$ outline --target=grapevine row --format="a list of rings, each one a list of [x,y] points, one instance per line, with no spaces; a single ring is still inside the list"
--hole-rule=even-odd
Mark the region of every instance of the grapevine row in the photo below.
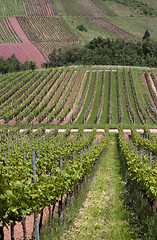
[[[40,93],[45,86],[50,80],[50,79],[53,75],[53,73],[51,73],[51,68],[49,71],[45,71],[43,75],[39,78],[37,84],[40,84],[36,90],[31,94],[25,102],[22,102],[20,106],[17,106],[19,107],[13,110],[15,111],[10,112],[4,117],[5,121],[8,121],[16,117],[16,121],[18,121],[22,118],[31,110],[33,106],[39,103],[36,101],[35,100],[34,104],[30,105],[33,101],[36,96]],[[39,102],[39,99],[38,100]]]
[[[23,3],[25,8],[25,12],[27,16],[31,15],[36,16],[52,16],[50,15],[54,16],[55,15],[54,10],[52,4],[53,3],[49,0],[43,0],[45,1],[37,0],[23,0]]]
[[[25,84],[6,101],[0,106],[3,108],[3,115],[15,107],[16,107],[25,99],[27,95],[31,94],[32,89],[34,89],[39,83],[39,81],[37,85],[37,82],[38,78],[42,75],[42,71],[40,72],[33,72],[29,74],[28,73],[24,80],[28,79],[28,83],[27,81],[26,84]],[[30,86],[34,85],[33,86],[33,87]]]
[[[123,67],[123,79],[125,92],[125,96],[127,108],[129,116],[131,123],[135,123],[135,113],[131,105],[130,98],[129,99],[129,94],[127,85],[127,81],[125,69]]]
[[[144,95],[145,100],[147,105],[147,109],[146,107],[147,112],[154,122],[155,123],[157,123],[157,109],[156,111],[155,107],[152,106],[152,104],[147,95]]]
[[[96,89],[98,80],[98,76],[99,74],[98,70],[97,70],[95,78],[93,90],[90,102],[88,106],[84,115],[84,119],[83,120],[84,124],[85,124],[89,115],[91,108],[91,107],[94,102]]]
[[[74,111],[71,115],[71,122],[73,122],[75,120],[79,113],[85,101],[85,97],[87,96],[88,91],[91,78],[92,72],[91,70],[90,73],[88,72],[85,85],[84,84],[84,89],[82,93],[81,98],[78,104],[78,105]]]
[[[96,123],[98,124],[100,120],[101,115],[103,107],[104,94],[105,82],[105,68],[104,66],[103,75],[102,82],[102,86],[100,100],[99,107],[96,118]]]
[[[6,101],[14,94],[30,80],[30,78],[26,76],[28,76],[28,73],[27,72],[23,72],[23,74],[16,78],[16,84],[11,88],[10,89],[10,90],[5,92],[5,94],[1,96],[1,101],[0,103],[5,105],[5,101]],[[4,107],[3,105],[2,107]]]
[[[157,96],[152,86],[152,83],[150,79],[150,75],[149,75],[148,71],[146,71],[145,76],[145,77],[149,91],[152,99],[157,109]]]
[[[119,70],[118,67],[116,73],[117,87],[117,97],[118,103],[117,108],[118,106],[118,113],[119,123],[121,123],[122,125],[123,121],[123,111],[121,101],[120,85],[119,73]]]
[[[139,133],[137,133],[135,129],[132,128],[131,131],[131,136],[133,141],[136,146],[140,146],[146,150],[147,150],[157,156],[157,144],[155,143],[154,142],[154,138],[151,138],[150,135],[148,139],[148,134],[144,135],[145,136],[140,136]]]
[[[41,78],[41,82],[42,82],[36,90],[28,99],[26,102],[25,106],[27,106],[17,117],[17,121],[18,121],[24,118],[29,115],[29,114],[35,110],[35,109],[40,103],[44,97],[47,93],[49,86],[55,82],[51,79],[53,79],[55,74],[53,74],[55,73],[51,70],[48,71],[44,73]],[[35,98],[35,102],[34,100]],[[29,104],[29,108],[28,106]]]
[[[43,118],[48,112],[52,106],[51,104],[50,106],[50,102],[57,90],[61,84],[63,80],[67,73],[68,69],[63,73],[64,72],[60,71],[58,73],[53,80],[46,91],[47,93],[53,85],[57,80],[59,80],[53,89],[49,94],[49,96],[45,99],[43,103],[40,103],[38,107],[27,117],[28,122],[32,121],[33,119],[33,118],[37,117],[39,122],[41,121],[41,114]],[[48,103],[50,107],[48,108],[46,108],[48,105]]]
[[[62,85],[62,89],[58,92],[60,93],[57,92],[57,87],[59,87],[58,85],[55,90],[57,94],[57,97],[55,93],[53,100],[53,101],[49,106],[48,108],[45,108],[45,110],[41,112],[38,116],[38,122],[42,122],[45,118],[45,117],[49,117],[47,118],[50,119],[54,112],[52,112],[56,106],[60,98],[63,94],[66,88],[66,87],[70,80],[72,76],[73,72],[73,71],[71,72],[66,74],[66,77],[64,78],[65,82],[63,86]],[[54,115],[52,118],[53,120]]]
[[[146,124],[147,122],[147,116],[145,111],[141,105],[138,99],[138,98],[134,82],[132,72],[130,68],[129,74],[132,88],[134,99],[138,113],[140,117],[143,124]]]
[[[8,148],[2,151],[7,151],[7,155],[3,153],[6,157],[2,157],[2,162],[0,162],[1,174],[0,182],[3,183],[2,191],[1,206],[3,206],[3,214],[0,213],[0,219],[3,224],[6,224],[10,222],[21,221],[23,218],[32,213],[37,214],[45,207],[50,204],[50,205],[54,204],[57,200],[60,200],[62,195],[64,195],[66,191],[72,192],[78,183],[91,169],[93,165],[107,144],[108,137],[102,139],[98,144],[91,147],[86,142],[90,143],[95,135],[94,132],[88,139],[81,137],[77,142],[78,147],[75,152],[71,152],[75,150],[75,139],[69,139],[67,142],[61,139],[57,139],[57,137],[53,140],[47,141],[41,138],[33,141],[29,140],[25,135],[20,139],[16,138],[15,143]],[[55,145],[58,146],[58,152],[53,151]],[[69,154],[68,150],[70,150],[70,157],[66,158]],[[65,146],[66,151],[62,152],[64,150],[63,146]],[[4,145],[7,144],[3,138]],[[63,152],[62,156],[59,154]],[[22,143],[21,139],[24,139]],[[54,152],[55,156],[52,154]],[[32,163],[30,160],[31,157]]]
[[[153,72],[151,75],[151,77],[153,81],[156,91],[157,91],[157,78],[155,73]]]
[[[67,115],[71,110],[72,109],[77,97],[79,90],[81,86],[85,71],[83,72],[79,72],[78,77],[79,82],[77,86],[77,90],[76,88],[73,98],[72,96],[72,100],[69,104],[68,102],[68,98],[67,101],[66,105],[67,105],[65,109],[63,109],[63,112],[57,117],[61,123],[63,121]],[[80,73],[81,74],[82,75],[80,80],[79,78]],[[69,100],[70,102],[70,99]]]
[[[2,43],[21,43],[21,40],[20,39],[14,30],[8,18],[0,18],[0,36],[3,41]]]
[[[108,115],[108,123],[111,124],[112,118],[112,69],[110,68],[109,83],[109,100]]]
[[[52,112],[51,113],[49,116],[48,122],[54,120],[56,118],[57,118],[58,115],[61,111],[65,105],[67,100],[70,95],[74,85],[78,76],[79,72],[76,72],[72,80],[72,82],[69,88],[68,88],[62,101],[57,107],[56,105],[56,109]]]
[[[122,151],[127,162],[128,168],[133,179],[136,179],[142,190],[144,190],[148,197],[150,197],[153,202],[157,197],[157,190],[156,186],[157,182],[156,176],[157,166],[156,161],[153,161],[152,156],[150,153],[150,157],[145,153],[140,150],[139,150],[132,145],[125,137],[122,130],[120,130],[119,135],[119,143]]]
[[[28,72],[21,72],[19,73],[14,73],[6,74],[6,81],[5,79],[4,84],[1,85],[0,94],[0,96],[2,96],[10,90],[15,86],[16,86],[16,85],[19,81],[19,79],[20,75],[22,80],[22,77],[28,74]],[[4,75],[5,77],[5,74]]]

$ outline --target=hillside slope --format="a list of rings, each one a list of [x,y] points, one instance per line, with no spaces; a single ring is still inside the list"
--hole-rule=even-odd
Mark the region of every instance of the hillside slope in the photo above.
[[[137,1],[135,0],[128,1],[120,0],[70,0],[54,0],[55,6],[57,11],[69,25],[80,41],[84,42],[88,42],[94,38],[99,36],[116,38],[118,37],[126,39],[142,39],[142,38],[147,28],[148,29],[153,39],[157,40],[157,32],[156,28],[157,20],[157,4],[155,0],[148,1],[144,0]],[[83,24],[87,28],[87,32],[81,32],[76,28],[79,24]]]
[[[55,49],[63,49],[67,46],[80,43],[83,44],[88,42],[94,38],[100,36],[106,38],[115,38],[130,39],[134,41],[141,40],[147,28],[152,39],[157,40],[157,32],[156,28],[157,22],[157,4],[155,0],[148,1],[144,0],[132,0],[128,1],[120,0],[34,0],[10,0],[4,1],[0,0],[1,7],[0,12],[0,44],[17,44],[21,44],[26,43],[20,38],[23,34],[27,36],[30,42],[36,46],[36,51],[39,51],[43,55],[38,66],[40,67],[42,62],[47,61],[50,53]],[[22,29],[23,33],[20,33],[14,23],[17,19]],[[24,57],[18,60],[22,61],[26,60],[25,54],[22,50],[21,55]],[[78,27],[82,25],[86,31],[80,31]],[[3,53],[0,45],[0,55],[7,57]],[[34,60],[33,56],[34,52],[30,52],[31,59]],[[15,46],[13,48],[10,52],[10,56],[14,52]]]
[[[142,68],[130,69],[114,68],[109,69],[100,67],[96,69],[84,68],[69,68],[51,69],[39,71],[25,72],[8,74],[0,77],[1,88],[0,95],[0,123],[4,124],[14,125],[19,123],[26,124],[30,123],[35,124],[41,123],[62,124],[72,124],[77,127],[83,124],[90,127],[96,124],[104,128],[106,124],[111,124],[112,127],[117,127],[118,124],[124,124],[125,128],[133,124],[138,128],[146,123],[151,127],[156,126],[157,120],[157,99],[156,95],[157,87],[157,79],[154,71],[150,74],[146,69]]]
[[[60,49],[65,47],[74,43],[78,43],[78,39],[74,35],[66,24],[61,18],[62,17],[55,16],[56,14],[55,8],[52,0],[25,0],[21,1],[14,1],[15,6],[11,9],[8,3],[11,1],[0,1],[1,6],[0,17],[0,56],[7,58],[14,54],[21,62],[25,62],[27,60],[31,60],[36,62],[38,67],[41,67],[42,63],[46,62],[48,59],[48,55],[55,49]]]

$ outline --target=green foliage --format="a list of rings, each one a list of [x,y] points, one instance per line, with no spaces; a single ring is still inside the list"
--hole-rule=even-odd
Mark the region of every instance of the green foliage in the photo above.
[[[36,62],[32,61],[30,61],[29,65],[29,69],[34,71],[37,67],[36,64]]]
[[[142,66],[157,67],[157,61],[156,57],[157,49],[157,42],[153,40],[149,39],[147,42],[148,38],[141,42],[126,41],[122,39],[115,39],[117,40],[109,39],[104,39],[100,37],[94,39],[84,46],[79,48],[75,46],[64,50],[64,51],[60,50],[57,52],[54,50],[49,56],[49,66],[60,66],[72,64],[95,65],[121,65]]]
[[[0,16],[4,17],[5,15],[5,17],[12,16],[20,16],[25,15],[24,5],[22,0],[1,0],[0,3]]]
[[[87,28],[82,24],[81,24],[76,27],[78,30],[87,32]]]
[[[87,146],[92,144],[95,138],[96,130],[95,130],[86,138],[83,137],[82,130],[81,128],[77,136],[77,141],[74,139],[65,139],[60,136],[55,137],[53,140],[48,141],[48,137],[52,137],[52,135],[41,136],[41,131],[39,131],[39,135],[34,136],[33,133],[25,136],[25,140],[23,140],[23,134],[11,135],[1,134],[1,154],[2,160],[0,163],[0,189],[1,193],[0,198],[0,223],[6,224],[14,220],[21,221],[22,217],[29,215],[37,209],[40,211],[41,209],[49,204],[53,204],[63,196],[66,191],[72,192],[80,180],[91,171],[93,165],[107,144],[108,136],[100,141],[99,144],[90,147],[90,151],[86,150],[86,154],[82,155],[82,161],[80,161],[80,150],[87,149]],[[32,164],[30,160],[32,157],[32,148],[35,152],[35,157],[36,175],[33,175]],[[68,128],[66,133],[62,136],[66,138],[70,132],[70,128]],[[62,155],[63,162],[58,166],[60,155]],[[9,147],[9,153],[6,160],[4,156]],[[73,152],[77,152],[74,163],[73,159]],[[40,135],[40,147],[38,140]],[[33,178],[36,180],[34,185]],[[11,148],[10,142],[14,148]],[[24,156],[24,149],[25,151],[25,159]],[[40,157],[39,154],[39,148],[40,150]]]
[[[32,69],[30,70],[35,70],[36,66],[36,63],[32,61],[29,62],[27,59],[24,64],[20,63],[18,59],[16,57],[14,53],[12,56],[5,60],[3,57],[0,57],[0,73],[4,74],[10,72],[15,72],[27,70]]]
[[[119,143],[124,155],[127,162],[128,168],[130,172],[132,179],[136,179],[136,180],[140,186],[141,189],[145,192],[147,196],[149,196],[151,200],[153,200],[157,199],[157,191],[156,186],[157,182],[156,175],[157,171],[156,164],[155,162],[154,165],[152,169],[150,169],[150,165],[149,158],[147,153],[143,152],[142,159],[142,163],[141,160],[141,155],[139,151],[138,151],[136,155],[133,150],[129,143],[125,138],[122,129],[119,129]],[[136,146],[135,138],[137,142],[138,140],[139,145],[142,146],[141,142],[139,143],[138,136],[132,130],[133,141]],[[153,144],[149,144],[145,141],[143,141],[143,144],[146,148],[151,145],[151,148],[153,148]]]
[[[147,29],[143,37],[143,40],[148,39],[150,38],[150,34],[148,30]]]
[[[127,0],[129,1],[123,0],[113,0],[111,1],[116,1],[116,2],[124,5],[134,9],[138,11],[143,15],[147,16],[156,17],[157,15],[157,11],[153,8],[149,6],[145,3],[141,2],[143,1],[135,0]]]

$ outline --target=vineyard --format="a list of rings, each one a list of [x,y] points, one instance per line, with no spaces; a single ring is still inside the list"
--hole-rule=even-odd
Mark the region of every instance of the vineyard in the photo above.
[[[41,0],[26,0],[20,2],[19,8],[21,8],[21,14],[18,14],[15,18],[15,14],[11,14],[4,17],[0,19],[0,56],[3,56],[5,59],[11,57],[14,53],[19,60],[19,61],[23,63],[27,60],[31,60],[36,62],[38,67],[41,68],[42,63],[48,61],[48,57],[51,52],[55,49],[56,50],[63,49],[68,46],[78,43],[78,40],[70,30],[63,20],[59,16],[55,16],[55,10],[53,2],[50,0],[41,1]],[[22,6],[25,12],[24,14],[22,10]],[[3,14],[0,15],[3,16]]]
[[[75,198],[75,190],[79,191],[86,182],[94,167],[107,147],[112,147],[110,133],[113,127],[118,129],[115,145],[126,160],[130,177],[137,181],[142,191],[148,199],[148,205],[155,214],[157,194],[156,183],[157,137],[150,128],[156,128],[157,119],[156,96],[157,79],[155,70],[140,68],[94,66],[92,67],[72,67],[52,68],[4,74],[0,76],[0,121],[2,128],[0,136],[0,179],[1,185],[0,206],[0,222],[4,228],[0,227],[6,240],[39,238],[42,233],[43,224],[48,220],[48,224],[53,221],[58,222],[61,227],[65,220],[64,211],[69,202]],[[127,132],[122,130],[126,127],[132,129]],[[134,130],[137,128],[144,128],[139,131]],[[92,128],[89,132],[86,128]],[[66,128],[61,130],[59,127]]]
[[[12,133],[8,135],[4,134],[1,135],[1,160],[0,164],[1,172],[1,179],[2,193],[0,201],[4,213],[0,216],[2,222],[6,224],[12,221],[11,228],[11,235],[14,235],[14,229],[15,221],[23,221],[23,225],[25,226],[26,216],[31,215],[34,211],[35,222],[38,226],[38,212],[43,211],[46,206],[55,204],[57,200],[62,203],[62,196],[64,196],[66,192],[73,192],[75,187],[77,186],[80,180],[86,176],[101,153],[106,146],[108,137],[107,132],[104,135],[101,140],[95,141],[96,130],[90,134],[85,136],[81,128],[75,136],[76,137],[70,137],[70,129],[63,134],[55,136],[57,133],[50,132],[45,135],[44,132],[40,131],[36,134],[30,135],[23,133]],[[24,238],[26,237],[26,233],[24,229]],[[6,187],[11,185],[11,188]]]
[[[23,0],[24,10],[25,8],[25,14],[28,16],[53,16],[55,15],[54,10],[54,8],[52,0],[43,0],[45,1],[37,0]]]
[[[102,131],[98,138],[96,128],[89,133],[85,133],[85,129],[80,128],[75,132],[69,128],[59,134],[58,130],[47,130],[40,128],[36,131],[27,130],[21,131],[5,131],[1,132],[0,164],[1,174],[1,192],[0,203],[4,213],[0,212],[0,219],[4,226],[9,224],[9,229],[4,228],[4,233],[7,238],[15,239],[18,233],[19,240],[22,236],[24,240],[33,236],[39,239],[39,232],[41,231],[43,219],[43,212],[47,216],[50,222],[52,217],[58,214],[60,225],[64,221],[63,210],[66,206],[68,199],[74,198],[74,190],[81,188],[81,182],[86,181],[88,174],[93,168],[99,157],[108,144],[110,138],[108,128]],[[129,171],[133,179],[136,179],[142,189],[148,197],[153,211],[155,206],[155,200],[157,199],[156,178],[157,142],[157,137],[145,126],[142,134],[137,132],[132,126],[131,135],[125,135],[122,128],[119,128],[118,139],[119,137],[119,145],[128,165]],[[20,236],[15,225],[19,226],[20,221],[23,230]],[[28,220],[32,222],[31,228],[27,229]],[[34,220],[31,220],[32,216]]]
[[[156,87],[157,79],[155,73],[141,70],[137,70],[125,68],[114,68],[107,69],[99,67],[97,69],[79,68],[57,68],[45,70],[24,72],[17,74],[12,74],[2,75],[0,79],[1,83],[0,96],[0,107],[1,111],[0,115],[1,123],[10,125],[21,124],[37,124],[41,123],[46,124],[72,124],[77,127],[82,124],[92,127],[96,124],[104,129],[105,124],[109,124],[113,127],[117,127],[118,123],[128,127],[133,123],[137,128],[145,124],[151,127],[155,127],[157,122],[157,110]]]
[[[60,17],[52,17],[48,16],[42,17],[36,17],[32,16],[34,17],[21,17],[17,18],[18,21],[23,30],[26,34],[29,40],[38,48],[45,58],[47,60],[50,53],[55,49],[62,49],[66,46],[71,45],[74,43],[78,43],[77,39],[72,33]]]
[[[13,0],[0,0],[0,55],[7,59],[15,54],[20,62],[35,61],[38,69],[0,74],[0,240],[26,240],[75,239],[80,240],[91,239],[106,239],[111,240],[128,239],[157,240],[157,234],[157,137],[157,68],[152,68],[151,55],[156,51],[146,44],[140,49],[137,42],[138,51],[142,53],[138,63],[144,67],[118,66],[125,65],[125,61],[120,64],[98,65],[91,61],[87,67],[87,61],[91,59],[90,50],[86,43],[99,36],[113,38],[106,49],[108,55],[104,56],[104,50],[100,43],[89,43],[97,60],[101,59],[99,53],[107,61],[112,52],[118,60],[123,57],[122,52],[126,52],[126,58],[135,63],[135,55],[132,54],[131,45],[128,40],[128,48],[122,49],[124,44],[119,42],[119,48],[114,50],[112,40],[119,38],[136,41],[142,40],[143,35],[147,27],[151,35],[152,39],[146,39],[147,43],[157,39],[156,28],[156,13],[157,5],[154,0],[147,4],[147,0],[140,0],[136,6],[132,7],[117,0]],[[56,54],[71,46],[83,46],[82,51],[86,53],[85,57],[81,55],[85,65],[75,66],[69,66],[67,59],[66,66],[49,64],[49,54],[55,60],[61,56]],[[88,188],[88,195],[84,196],[84,202],[77,211],[74,202],[84,194],[84,188]],[[131,199],[132,189],[131,184],[135,186],[135,192],[139,192],[140,198],[135,194]],[[153,15],[140,11],[140,5],[142,9],[151,10]],[[79,30],[79,26],[83,26],[86,31]],[[69,50],[67,58],[73,54]],[[143,65],[146,57],[148,65]],[[132,56],[128,54],[129,45]],[[31,63],[27,62],[29,66],[27,69],[31,69]],[[142,199],[140,206],[138,198]],[[134,210],[134,204],[139,205]],[[71,214],[68,220],[68,210]],[[63,66],[51,68],[49,66]],[[94,50],[95,44],[99,47]],[[156,63],[156,57],[152,60]],[[116,209],[117,204],[121,205]]]

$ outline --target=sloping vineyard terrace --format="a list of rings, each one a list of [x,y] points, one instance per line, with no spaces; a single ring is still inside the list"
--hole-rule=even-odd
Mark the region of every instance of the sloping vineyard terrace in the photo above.
[[[144,102],[141,101],[140,92],[135,83],[139,80],[134,77],[134,70],[131,75],[130,70],[120,68],[107,70],[107,69],[98,68],[97,70],[85,68],[58,68],[50,69],[46,70],[32,71],[11,74],[7,74],[5,79],[4,75],[0,75],[0,80],[2,83],[2,87],[0,90],[0,98],[1,108],[0,118],[5,121],[6,124],[27,123],[37,124],[38,123],[43,123],[62,124],[69,123],[77,126],[84,123],[84,117],[90,127],[96,124],[98,119],[101,127],[109,123],[109,119],[111,119],[111,125],[116,126],[123,121],[128,127],[132,123],[138,127],[142,125],[141,114],[143,119],[147,119],[147,125],[154,127],[157,120],[156,108],[151,99],[146,84],[143,93]],[[141,73],[141,79],[144,81]]]
[[[150,95],[154,104],[155,104],[155,105],[157,109],[157,90],[156,92],[155,87],[150,75],[147,70],[146,73],[143,75],[148,87]]]
[[[33,119],[32,123],[40,122],[39,121],[41,114],[43,118],[47,116],[48,112],[52,106],[55,98],[54,97],[55,93],[57,97],[57,91],[59,94],[60,90],[58,89],[62,89],[62,83],[64,86],[64,78],[66,81],[66,77],[67,71],[63,72],[65,71],[59,70],[61,71],[58,71],[54,78],[53,82],[51,82],[46,90],[46,94],[44,98],[42,100],[39,105],[28,117],[28,122],[29,122]]]
[[[25,14],[28,16],[54,16],[55,14],[53,2],[52,0],[23,0],[24,10],[25,8]]]
[[[11,23],[8,18],[0,18],[0,41],[1,45],[3,43],[22,43],[22,42],[18,35],[15,31]]]
[[[76,101],[77,96],[79,92],[79,90],[81,86],[84,74],[84,72],[80,71],[78,72],[80,73],[78,73],[76,81],[70,94],[69,97],[68,97],[64,107],[61,112],[57,118],[60,122],[61,123],[62,121],[64,125],[65,116],[66,117],[70,111],[72,111],[73,106]]]
[[[25,85],[20,87],[20,89],[14,94],[3,104],[0,106],[3,108],[2,115],[8,114],[8,112],[12,110],[14,111],[14,109],[21,105],[21,103],[25,101],[26,100],[28,96],[30,96],[35,89],[35,88],[39,86],[40,82],[40,78],[42,74],[42,72],[33,72],[29,74],[28,74],[25,80],[27,81]]]
[[[70,81],[72,74],[73,73],[67,70],[68,71],[65,71],[58,83],[58,84],[54,90],[49,94],[51,95],[52,93],[52,97],[48,103],[48,107],[43,110],[45,111],[41,111],[38,116],[37,119],[39,123],[44,123],[49,121],[50,116],[52,116],[54,114],[56,106],[58,102],[62,97],[62,95],[63,95],[68,83]]]
[[[27,60],[30,61],[35,61],[38,67],[40,68],[43,63],[46,62],[45,58],[43,56],[40,52],[35,45],[31,44],[19,44],[15,43],[17,44],[0,44],[0,55],[7,59],[13,55],[15,54],[19,61],[23,63]]]
[[[74,35],[69,29],[64,22],[60,17],[20,17],[18,18],[17,18],[19,23],[26,34],[29,40],[38,47],[38,48],[47,60],[48,60],[48,55],[55,49],[63,48],[65,46],[71,45],[74,43],[78,43],[77,39]]]

